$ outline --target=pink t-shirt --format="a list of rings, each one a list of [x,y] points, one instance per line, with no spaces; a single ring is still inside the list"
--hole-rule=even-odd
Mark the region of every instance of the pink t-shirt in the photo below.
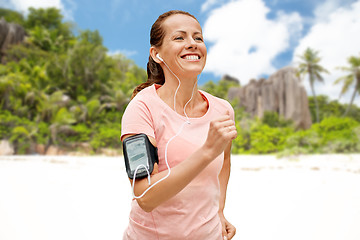
[[[124,239],[131,240],[151,240],[155,239],[164,240],[176,240],[195,239],[218,240],[222,239],[220,219],[218,215],[220,188],[218,176],[222,167],[224,156],[222,153],[179,193],[156,208],[151,212],[147,213],[140,208],[136,200],[132,201],[128,227],[124,234]],[[159,171],[167,171],[165,160],[165,147],[170,138],[178,133],[186,118],[178,114],[157,96],[156,90],[161,85],[153,85],[144,89],[130,102],[123,115],[121,127],[121,135],[143,133],[156,139],[159,158]],[[213,96],[205,92],[199,91],[208,102],[209,108],[205,115],[199,118],[190,118],[190,124],[186,124],[180,134],[169,143],[167,156],[169,165],[173,167],[188,157],[203,145],[207,137],[210,121],[219,117],[229,111],[232,119],[234,119],[234,112],[230,104],[226,101]]]

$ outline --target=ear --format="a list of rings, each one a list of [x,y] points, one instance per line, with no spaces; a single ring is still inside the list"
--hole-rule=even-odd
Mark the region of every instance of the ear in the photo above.
[[[155,62],[159,64],[162,63],[160,62],[162,61],[155,56],[159,53],[158,52],[156,48],[152,46],[151,48],[150,46],[150,55]]]

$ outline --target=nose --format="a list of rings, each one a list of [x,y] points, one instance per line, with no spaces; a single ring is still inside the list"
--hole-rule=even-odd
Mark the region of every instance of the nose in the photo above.
[[[187,39],[189,40],[187,40],[185,48],[188,49],[197,49],[197,42],[191,37],[189,38]]]

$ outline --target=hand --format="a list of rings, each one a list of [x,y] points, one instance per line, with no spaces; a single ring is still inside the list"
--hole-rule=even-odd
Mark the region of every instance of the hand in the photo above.
[[[215,158],[224,151],[229,142],[237,137],[237,133],[234,121],[230,119],[228,111],[227,114],[217,119],[210,122],[210,124],[207,138],[203,147],[206,152],[210,153],[211,160]]]
[[[227,221],[223,214],[224,213],[219,213],[220,219],[222,226],[222,235],[224,240],[229,240],[233,238],[233,237],[236,233],[236,229],[231,223]]]
[[[158,169],[158,165],[159,164],[155,163],[153,169],[153,173],[152,171],[151,176],[157,174],[159,172]]]

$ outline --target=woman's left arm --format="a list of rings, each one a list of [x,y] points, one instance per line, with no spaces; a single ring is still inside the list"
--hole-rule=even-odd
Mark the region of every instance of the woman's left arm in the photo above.
[[[223,166],[219,175],[220,189],[220,194],[219,211],[219,215],[222,225],[222,233],[223,237],[227,237],[223,239],[228,239],[228,240],[232,239],[236,232],[236,228],[230,223],[228,222],[224,216],[224,215],[223,211],[225,206],[226,196],[227,187],[230,175],[230,171],[231,163],[230,159],[231,155],[231,141],[228,146],[226,148],[224,152],[224,159]]]

